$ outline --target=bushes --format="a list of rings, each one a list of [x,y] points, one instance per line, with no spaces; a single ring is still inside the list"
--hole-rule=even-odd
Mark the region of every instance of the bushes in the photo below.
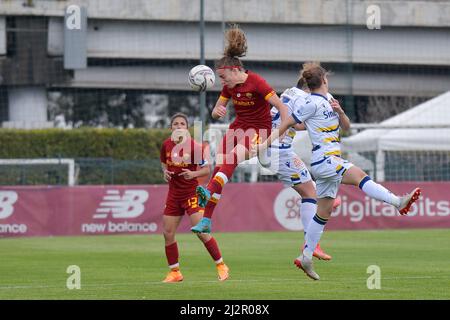
[[[78,184],[142,184],[163,183],[159,160],[159,154],[162,143],[170,134],[170,130],[158,129],[96,129],[87,128],[83,129],[67,130],[56,129],[32,130],[0,129],[0,159],[23,158],[29,159],[38,158],[74,158],[79,171],[78,178]],[[0,166],[0,184],[55,184],[67,184],[67,170],[61,170],[61,166],[41,166],[32,171],[29,167],[17,166],[13,167]]]
[[[87,129],[62,130],[58,129],[32,130],[0,129],[0,158],[56,158],[60,157],[73,158],[111,158],[117,160],[129,160],[134,159],[139,160],[159,158],[159,150],[163,142],[170,134],[169,130],[154,129],[150,130],[142,129]]]

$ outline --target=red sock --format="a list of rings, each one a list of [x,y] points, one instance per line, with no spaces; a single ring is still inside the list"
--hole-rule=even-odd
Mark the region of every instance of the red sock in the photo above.
[[[209,253],[213,259],[214,261],[218,261],[222,257],[217,243],[214,237],[213,236],[210,240],[205,243],[204,244]]]
[[[237,162],[236,164],[226,164],[222,165],[218,171],[213,177],[210,181],[207,187],[211,195],[211,197],[207,204],[206,204],[204,213],[204,217],[211,218],[214,210],[220,198],[223,187],[228,181],[231,177],[234,171],[237,166]]]
[[[178,264],[178,260],[179,256],[177,242],[175,242],[167,246],[165,246],[165,251],[169,267],[170,266],[172,266]]]
[[[211,177],[212,177],[211,180],[212,182],[214,175],[215,177],[215,174],[219,171],[221,166],[215,166],[213,173]]]

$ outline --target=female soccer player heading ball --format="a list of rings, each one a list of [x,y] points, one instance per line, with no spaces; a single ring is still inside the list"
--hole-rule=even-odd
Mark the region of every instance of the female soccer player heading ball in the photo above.
[[[210,171],[207,163],[203,157],[203,151],[200,145],[190,138],[187,116],[181,113],[177,113],[171,119],[171,125],[172,135],[164,141],[161,150],[160,159],[165,180],[169,182],[169,190],[166,201],[163,218],[163,231],[165,242],[165,251],[170,271],[163,282],[179,282],[184,279],[180,271],[178,257],[178,247],[175,237],[176,230],[179,225],[184,214],[188,214],[192,225],[194,225],[200,221],[204,210],[198,206],[195,190],[198,185],[197,177],[208,175]],[[224,282],[228,277],[229,271],[228,267],[224,264],[219,248],[215,239],[210,234],[198,234],[198,236],[215,262],[219,280]]]
[[[221,196],[222,189],[229,180],[239,163],[249,158],[250,145],[263,141],[270,135],[271,123],[270,105],[275,106],[279,111],[282,119],[288,119],[288,109],[281,101],[275,92],[262,77],[255,73],[245,70],[239,58],[245,55],[247,50],[246,38],[244,32],[236,25],[227,30],[225,36],[228,43],[224,51],[224,56],[216,62],[216,71],[221,81],[223,88],[221,93],[212,112],[212,118],[218,119],[226,115],[226,106],[228,101],[232,99],[236,114],[236,118],[229,127],[218,149],[216,160],[216,165],[213,175],[206,188],[199,186],[197,192],[200,206],[205,207],[204,216],[200,222],[190,230],[196,233],[209,233],[211,229],[211,218],[214,210]]]

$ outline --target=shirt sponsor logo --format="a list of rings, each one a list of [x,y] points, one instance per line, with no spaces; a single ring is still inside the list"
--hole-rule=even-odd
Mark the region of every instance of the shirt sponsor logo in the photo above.
[[[234,105],[245,106],[251,106],[255,105],[255,102],[253,101],[242,101],[234,99],[233,100]]]

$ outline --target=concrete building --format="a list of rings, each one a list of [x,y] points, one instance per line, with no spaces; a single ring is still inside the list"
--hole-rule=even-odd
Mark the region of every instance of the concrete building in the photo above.
[[[376,2],[361,0],[206,0],[205,5],[205,54],[208,64],[220,57],[223,47],[223,31],[228,22],[239,23],[248,36],[249,53],[243,60],[249,68],[261,74],[279,91],[295,84],[300,63],[310,60],[321,61],[334,72],[332,92],[343,97],[388,95],[432,97],[450,89],[450,1],[408,1],[380,0]],[[188,91],[187,72],[199,59],[199,1],[185,0],[135,0],[131,1],[115,0],[0,0],[0,90],[4,93],[8,114],[3,126],[39,127],[52,125],[47,116],[47,91],[52,88],[138,89],[156,91]],[[77,11],[69,8],[74,5],[80,8],[80,29],[76,28],[78,22]],[[87,27],[82,24],[84,11],[87,15]],[[214,90],[220,90],[218,82]]]

